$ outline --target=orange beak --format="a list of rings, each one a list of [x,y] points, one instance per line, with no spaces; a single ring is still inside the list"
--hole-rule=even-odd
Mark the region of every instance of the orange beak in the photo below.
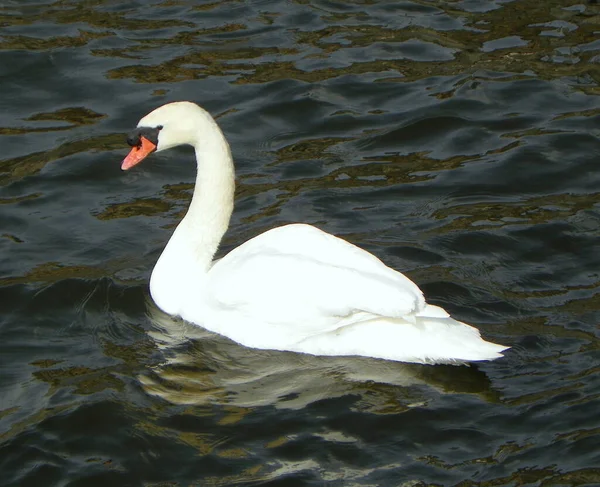
[[[121,167],[122,170],[127,170],[138,164],[150,154],[156,150],[156,145],[150,141],[146,137],[140,137],[141,143],[140,147],[133,147],[127,156],[123,161]]]

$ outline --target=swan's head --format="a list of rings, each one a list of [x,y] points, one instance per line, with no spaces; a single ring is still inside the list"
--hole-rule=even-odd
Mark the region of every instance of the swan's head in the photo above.
[[[201,129],[201,124],[207,122],[216,125],[210,114],[196,104],[189,102],[174,102],[159,107],[141,119],[136,128],[127,136],[127,143],[133,148],[123,161],[121,168],[126,171],[139,163],[153,152],[157,152],[181,145],[196,145],[198,141],[198,134]]]

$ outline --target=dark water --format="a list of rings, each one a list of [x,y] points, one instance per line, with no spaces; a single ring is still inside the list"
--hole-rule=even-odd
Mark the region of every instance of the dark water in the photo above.
[[[1,182],[0,379],[0,484],[14,486],[227,486],[231,485],[448,486],[600,486],[600,260],[599,251],[600,5],[573,0],[355,1],[254,2],[6,0],[0,6],[0,178]],[[458,318],[478,326],[487,339],[513,346],[504,359],[474,367],[417,366],[354,358],[322,358],[247,349],[161,314],[148,299],[147,282],[152,267],[188,202],[195,169],[190,150],[163,152],[128,174],[118,168],[127,151],[124,136],[146,112],[168,101],[196,100],[216,115],[232,145],[238,173],[236,209],[223,251],[277,224],[307,221],[364,247],[418,282],[431,302],[444,306]]]

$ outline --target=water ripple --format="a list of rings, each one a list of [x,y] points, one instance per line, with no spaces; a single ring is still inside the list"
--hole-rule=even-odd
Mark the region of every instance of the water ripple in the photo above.
[[[405,486],[600,485],[598,394],[600,262],[596,248],[599,221],[597,156],[599,152],[598,4],[594,3],[480,0],[447,1],[191,2],[187,0],[143,2],[46,0],[32,3],[10,1],[0,7],[0,107],[0,222],[0,465],[6,485],[401,485]],[[318,357],[249,349],[160,313],[147,298],[149,271],[189,201],[194,175],[193,154],[186,148],[159,155],[133,173],[122,174],[118,166],[126,151],[124,136],[143,114],[165,102],[184,99],[200,102],[217,117],[231,144],[237,171],[236,211],[221,253],[274,226],[295,221],[312,223],[364,247],[420,284],[430,301],[477,325],[486,337],[513,346],[505,359],[472,367],[425,367],[346,357]]]

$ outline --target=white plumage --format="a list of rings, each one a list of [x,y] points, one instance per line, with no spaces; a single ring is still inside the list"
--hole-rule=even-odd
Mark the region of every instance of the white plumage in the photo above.
[[[208,113],[193,103],[180,102],[164,105],[143,118],[137,128],[159,128],[156,151],[184,144],[195,147],[198,169],[195,191],[187,214],[177,228],[156,265],[151,278],[150,288],[153,299],[162,310],[225,336],[245,346],[263,349],[285,350],[318,355],[357,355],[415,363],[459,363],[499,358],[506,347],[484,341],[476,328],[452,319],[442,308],[426,304],[421,290],[404,275],[388,267],[373,255],[341,239],[306,224],[292,224],[270,230],[242,244],[217,262],[213,262],[214,254],[228,226],[233,207],[234,169],[229,147],[219,127]],[[131,155],[141,151],[135,147],[122,166],[128,169],[148,154]]]

